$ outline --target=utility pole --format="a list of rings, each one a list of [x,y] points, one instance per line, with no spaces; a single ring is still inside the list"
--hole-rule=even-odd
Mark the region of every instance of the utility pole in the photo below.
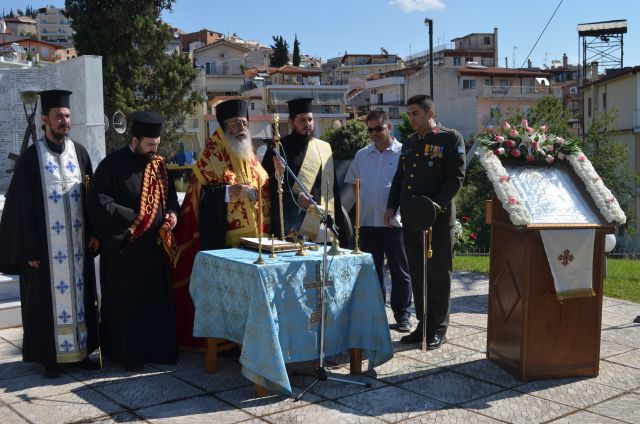
[[[428,56],[429,64],[430,91],[429,94],[432,100],[434,100],[433,81],[433,20],[425,17],[425,25],[428,25],[429,35],[429,52]]]

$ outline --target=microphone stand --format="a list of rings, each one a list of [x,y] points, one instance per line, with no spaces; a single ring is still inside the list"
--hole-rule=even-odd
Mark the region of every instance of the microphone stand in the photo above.
[[[323,255],[322,262],[321,285],[318,294],[320,302],[320,326],[319,343],[320,347],[319,358],[319,363],[316,369],[314,381],[301,392],[298,396],[294,398],[294,402],[299,401],[309,389],[319,382],[328,380],[367,387],[372,387],[369,383],[358,382],[330,376],[327,371],[324,364],[325,352],[324,348],[325,334],[325,319],[326,307],[325,292],[328,276],[328,259],[327,242],[329,229],[338,238],[338,233],[337,228],[330,214],[322,212],[318,205],[312,197],[307,189],[299,180],[295,174],[281,156],[273,144],[270,144],[269,147],[277,158],[284,163],[286,170],[289,174],[300,186],[309,199],[315,210],[319,215],[324,226]],[[328,195],[325,201],[325,211],[328,210]],[[327,182],[327,193],[329,185]]]

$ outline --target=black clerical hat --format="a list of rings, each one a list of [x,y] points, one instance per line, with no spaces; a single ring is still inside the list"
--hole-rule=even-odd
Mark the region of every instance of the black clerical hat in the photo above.
[[[137,111],[133,113],[133,123],[131,129],[131,135],[139,139],[143,137],[156,138],[160,136],[162,127],[163,119],[159,116],[153,113],[145,111]]]
[[[414,196],[407,201],[402,203],[401,209],[402,221],[405,230],[412,231],[424,231],[433,225],[437,214],[436,209],[432,200],[425,196]]]
[[[71,91],[63,90],[48,90],[39,92],[40,97],[41,101],[41,110],[45,113],[49,111],[49,109],[54,108],[62,107],[66,108],[70,108],[70,98],[69,98],[72,93]]]
[[[236,117],[246,117],[248,120],[248,106],[246,102],[242,100],[227,100],[216,105],[216,117],[221,127],[222,127],[225,120]]]
[[[306,113],[312,113],[312,98],[295,98],[287,102],[289,111],[289,115],[290,119],[294,119],[297,114]]]

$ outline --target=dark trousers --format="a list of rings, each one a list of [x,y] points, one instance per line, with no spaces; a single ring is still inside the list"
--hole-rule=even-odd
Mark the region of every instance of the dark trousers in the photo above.
[[[427,331],[429,335],[438,333],[444,335],[447,329],[449,317],[454,232],[453,227],[449,225],[449,219],[447,214],[441,214],[436,220],[432,228],[432,258],[428,260],[427,273]],[[405,248],[410,270],[416,315],[421,325],[423,320],[423,283],[425,250],[423,246],[423,233],[404,231]]]
[[[383,276],[384,268],[384,258],[386,254],[391,276],[392,287],[391,292],[391,308],[397,323],[408,322],[410,315],[409,309],[411,302],[411,283],[408,264],[403,241],[403,233],[401,228],[383,227],[360,227],[360,249],[372,255],[383,296],[386,301],[386,293]]]

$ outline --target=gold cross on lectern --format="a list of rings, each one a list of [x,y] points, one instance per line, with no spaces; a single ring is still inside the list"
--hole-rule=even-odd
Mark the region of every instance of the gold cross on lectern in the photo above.
[[[320,321],[321,311],[321,296],[320,291],[322,284],[322,263],[317,261],[316,266],[315,280],[309,282],[305,282],[303,286],[305,290],[313,289],[317,289],[317,310],[313,311],[310,318],[310,323],[316,323]],[[327,279],[325,287],[333,287],[335,281],[327,275]],[[325,316],[325,321],[327,320],[327,316]],[[326,292],[324,295],[326,296]]]

